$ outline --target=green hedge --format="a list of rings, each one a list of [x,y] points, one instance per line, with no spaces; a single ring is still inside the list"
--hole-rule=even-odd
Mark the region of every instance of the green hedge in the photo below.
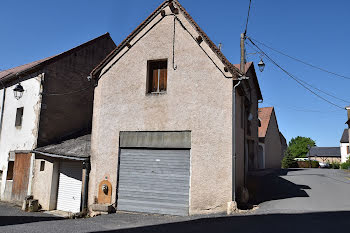
[[[350,160],[348,160],[348,161],[343,163],[340,165],[341,169],[349,169],[350,165]]]

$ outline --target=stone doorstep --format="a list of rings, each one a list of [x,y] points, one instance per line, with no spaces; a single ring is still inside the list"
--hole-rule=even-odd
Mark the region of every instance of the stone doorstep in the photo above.
[[[49,214],[52,215],[59,217],[67,218],[71,218],[73,214],[70,212],[63,211],[59,210],[52,210],[48,211],[44,211],[43,213]]]
[[[90,207],[93,212],[98,212],[103,214],[106,213],[108,214],[113,212],[114,209],[112,205],[110,204],[92,204]]]

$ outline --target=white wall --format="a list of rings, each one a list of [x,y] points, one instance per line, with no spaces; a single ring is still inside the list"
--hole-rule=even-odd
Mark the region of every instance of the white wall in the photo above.
[[[36,146],[38,131],[38,127],[41,104],[41,79],[42,75],[40,75],[22,82],[21,83],[24,89],[23,97],[19,100],[15,99],[13,90],[15,85],[7,88],[6,93],[6,97],[4,107],[4,111],[3,122],[0,134],[0,170],[3,170],[3,175],[1,185],[1,198],[3,198],[5,187],[9,152],[17,150],[33,150]],[[18,107],[24,107],[22,123],[22,127],[15,127],[16,112]],[[2,102],[3,90],[0,90],[0,96],[1,108],[2,106]]]
[[[342,164],[343,162],[347,162],[346,161],[349,156],[347,152],[347,147],[349,147],[349,143],[340,143],[341,160]]]

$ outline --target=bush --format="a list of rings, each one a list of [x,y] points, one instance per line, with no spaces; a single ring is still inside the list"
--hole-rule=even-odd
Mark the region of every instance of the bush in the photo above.
[[[343,163],[340,165],[341,169],[349,169],[350,165],[350,160],[347,160],[347,161]]]
[[[334,162],[330,164],[330,168],[337,169],[341,168],[340,167],[340,163],[336,162]]]
[[[319,162],[317,161],[311,161],[311,168],[319,168]]]
[[[290,152],[290,151],[288,148],[285,153],[285,155],[282,160],[282,168],[297,168],[298,166],[297,162],[294,159],[294,158]]]

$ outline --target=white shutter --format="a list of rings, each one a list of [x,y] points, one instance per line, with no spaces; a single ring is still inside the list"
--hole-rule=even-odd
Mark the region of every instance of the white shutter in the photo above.
[[[75,213],[80,212],[81,200],[82,176],[82,163],[78,162],[61,162],[60,167],[59,184],[58,189],[57,206],[57,210],[60,210]]]

